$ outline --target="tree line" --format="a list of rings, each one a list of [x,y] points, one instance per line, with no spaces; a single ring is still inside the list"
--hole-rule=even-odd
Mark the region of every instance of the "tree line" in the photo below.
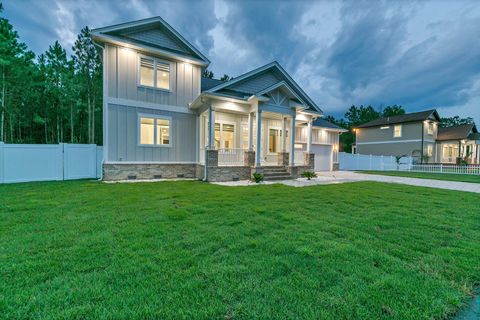
[[[26,44],[20,41],[18,33],[13,27],[9,20],[2,16],[0,20],[0,141],[7,143],[91,143],[102,144],[102,73],[101,50],[95,46],[90,37],[90,29],[86,27],[79,33],[72,49],[72,55],[68,56],[66,51],[57,40],[43,53],[37,56],[29,50]],[[0,12],[4,10],[0,3]]]

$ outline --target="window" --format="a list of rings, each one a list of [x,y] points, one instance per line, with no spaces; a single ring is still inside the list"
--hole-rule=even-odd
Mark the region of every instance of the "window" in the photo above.
[[[280,130],[276,129],[269,129],[269,153],[274,153],[278,152],[280,143]]]
[[[446,145],[448,146],[443,146],[443,158],[454,158],[458,157],[458,146]]]
[[[170,119],[154,116],[140,116],[139,141],[140,145],[147,145],[170,146]]]
[[[427,132],[429,135],[433,135],[434,129],[434,124],[431,122],[429,122],[428,125]]]
[[[282,129],[270,128],[269,131],[269,143],[268,145],[269,149],[269,153],[277,153],[281,151],[282,140],[282,136],[283,134]],[[286,136],[288,139],[288,130],[286,130]]]
[[[170,89],[170,63],[151,58],[140,57],[139,85],[145,86],[168,90]]]
[[[400,125],[395,125],[394,128],[394,133],[393,135],[395,138],[403,136],[402,135],[402,126]]]
[[[427,148],[427,156],[432,157],[433,155],[433,145],[428,145]]]
[[[214,138],[214,144],[216,149],[231,149],[235,148],[235,127],[233,124],[221,123],[215,123]]]

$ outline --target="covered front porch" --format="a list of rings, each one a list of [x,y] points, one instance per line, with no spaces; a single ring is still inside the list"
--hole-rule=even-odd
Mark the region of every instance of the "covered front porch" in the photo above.
[[[311,152],[312,138],[312,122],[318,115],[305,112],[300,107],[292,106],[279,108],[257,98],[251,99],[245,103],[218,98],[210,100],[202,107],[198,111],[199,144],[198,153],[199,164],[205,168],[207,180],[232,180],[227,177],[217,177],[211,178],[212,172],[231,173],[237,172],[240,179],[249,179],[253,171],[263,173],[270,170],[274,167],[284,168],[292,177],[296,177],[304,171],[313,170],[314,156]],[[301,141],[307,143],[297,143]]]

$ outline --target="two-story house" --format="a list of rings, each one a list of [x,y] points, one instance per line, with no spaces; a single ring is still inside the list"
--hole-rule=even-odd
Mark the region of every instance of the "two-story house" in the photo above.
[[[356,137],[355,152],[361,154],[393,156],[412,156],[417,163],[457,163],[460,158],[465,159],[470,163],[477,163],[480,155],[479,138],[475,124],[444,128],[440,126],[441,120],[437,111],[435,109],[389,117],[380,118],[358,126],[354,129]]]
[[[296,177],[305,170],[324,169],[330,170],[335,167],[338,149],[338,136],[343,130],[335,126],[318,121],[322,115],[322,111],[318,106],[277,62],[270,63],[225,82],[219,80],[202,78],[202,73],[211,61],[160,17],[147,19],[92,30],[92,39],[103,49],[103,134],[104,148],[103,179],[108,180],[171,178],[181,177],[202,179],[210,181],[224,181],[250,178],[252,172],[263,172],[268,179]]]

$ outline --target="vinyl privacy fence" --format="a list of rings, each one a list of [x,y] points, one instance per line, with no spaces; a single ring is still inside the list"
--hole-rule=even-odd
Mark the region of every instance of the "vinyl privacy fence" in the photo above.
[[[400,160],[400,164],[398,165],[394,156],[380,156],[372,155],[352,154],[343,152],[339,152],[339,166],[340,170],[345,170],[349,171],[356,170],[373,170],[377,171],[400,170],[409,170],[414,160],[410,157],[404,157]]]
[[[8,183],[38,181],[61,180],[69,180],[89,178],[100,178],[102,174],[102,167],[103,151],[102,147],[92,144],[49,144],[45,145],[33,144],[5,144],[0,141],[0,183]]]

